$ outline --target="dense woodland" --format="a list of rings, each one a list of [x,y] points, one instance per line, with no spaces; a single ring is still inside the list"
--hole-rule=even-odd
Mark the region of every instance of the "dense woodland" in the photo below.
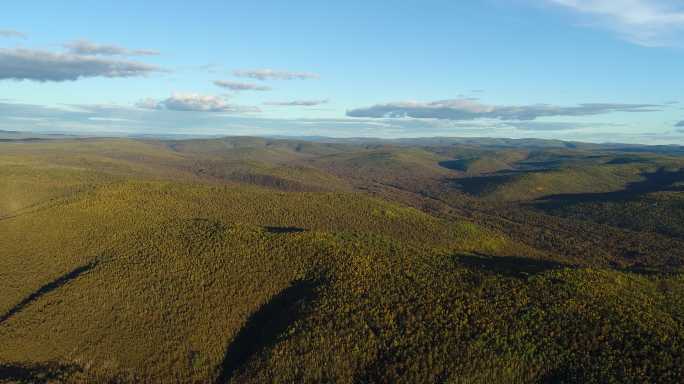
[[[534,140],[458,139],[296,141],[240,137],[197,140],[72,139],[6,139],[0,148],[0,383],[107,383],[162,382],[197,383],[329,382],[350,383],[506,383],[679,383],[684,381],[684,162],[680,148],[603,145]]]

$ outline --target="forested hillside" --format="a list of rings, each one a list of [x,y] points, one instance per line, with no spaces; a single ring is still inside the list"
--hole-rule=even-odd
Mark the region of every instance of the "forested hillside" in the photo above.
[[[340,382],[556,383],[569,382],[622,383],[676,383],[684,381],[684,159],[676,149],[587,145],[576,143],[495,140],[315,141],[244,138],[189,140],[74,139],[19,139],[0,142],[0,383],[178,382],[187,383]]]

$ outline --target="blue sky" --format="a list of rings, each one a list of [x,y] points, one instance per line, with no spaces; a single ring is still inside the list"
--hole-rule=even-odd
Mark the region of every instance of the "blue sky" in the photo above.
[[[0,19],[0,130],[112,133],[182,133],[186,134],[367,136],[384,137],[464,136],[561,138],[570,140],[684,144],[684,2],[677,0],[508,0],[456,1],[265,1],[243,2],[213,1],[44,1],[3,4],[4,18]]]

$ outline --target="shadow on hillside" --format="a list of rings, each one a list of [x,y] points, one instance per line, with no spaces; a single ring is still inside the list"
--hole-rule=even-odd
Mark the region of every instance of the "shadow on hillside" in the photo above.
[[[563,268],[570,266],[560,263],[551,261],[509,256],[505,257],[490,256],[478,254],[474,255],[460,255],[456,257],[457,262],[469,269],[479,271],[486,271],[507,277],[520,278],[524,278],[550,270]]]
[[[452,185],[466,193],[473,196],[480,196],[489,192],[496,188],[499,185],[513,181],[516,176],[511,172],[506,171],[506,174],[500,174],[485,176],[469,177],[465,178],[451,179]]]
[[[674,185],[675,183],[684,182],[684,168],[677,171],[668,171],[661,167],[658,171],[651,173],[646,173],[642,174],[645,180],[627,184],[626,189],[612,192],[594,193],[561,194],[546,196],[538,199],[537,207],[544,209],[548,209],[557,208],[563,205],[585,202],[622,201],[630,199],[648,193],[660,191],[684,191],[684,187]]]
[[[0,363],[0,383],[43,383],[62,382],[70,376],[83,370],[75,365],[67,365],[56,363],[26,364],[12,364]]]
[[[212,176],[218,176],[227,180],[264,187],[287,192],[320,192],[326,190],[320,187],[311,185],[311,186],[301,182],[273,175],[252,173],[243,173],[235,172],[224,175],[220,173],[216,174],[212,174]]]
[[[0,221],[12,219],[17,217],[20,215],[14,214],[10,214],[12,215],[8,215],[4,216],[0,215]]]
[[[4,322],[44,295],[57,289],[74,279],[94,268],[97,262],[93,262],[79,267],[49,283],[44,285],[21,301],[0,317],[0,324],[4,323]]]
[[[613,165],[636,164],[641,163],[647,163],[651,161],[648,159],[643,158],[639,157],[617,157],[607,162],[606,163],[606,164]]]
[[[636,263],[636,264],[626,267],[619,269],[621,272],[630,273],[646,276],[671,276],[680,274],[683,272],[681,267],[673,265],[660,266],[656,267],[650,266],[646,264],[640,263]]]
[[[315,288],[320,285],[320,281],[314,280],[298,280],[274,296],[265,304],[254,313],[250,317],[228,347],[225,354],[216,383],[227,383],[249,359],[270,347],[276,344],[279,336],[293,323],[302,316],[305,304],[316,298]]]
[[[461,171],[467,171],[467,168],[469,160],[461,159],[458,159],[454,160],[450,160],[442,161],[438,162],[438,165],[444,168],[452,170]]]
[[[263,227],[266,232],[276,234],[301,233],[306,231],[306,229],[297,227],[285,227],[269,226],[265,226],[267,227]]]

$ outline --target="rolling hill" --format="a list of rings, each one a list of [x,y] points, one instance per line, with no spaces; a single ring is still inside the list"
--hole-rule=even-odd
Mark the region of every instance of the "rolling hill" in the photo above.
[[[240,137],[196,140],[96,139],[14,140],[0,143],[0,347],[0,382],[113,382],[252,383],[271,382],[434,382],[467,383],[516,382],[680,382],[684,376],[684,291],[681,186],[684,160],[672,153],[633,151],[592,145],[498,141],[329,142]]]

